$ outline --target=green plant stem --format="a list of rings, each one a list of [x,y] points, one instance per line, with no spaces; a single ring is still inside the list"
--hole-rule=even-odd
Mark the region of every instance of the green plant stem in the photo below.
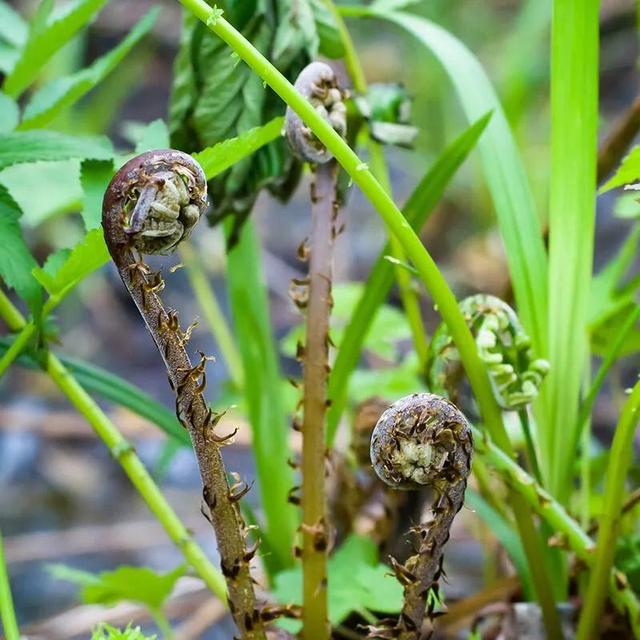
[[[306,311],[306,338],[303,361],[302,492],[302,531],[303,543],[302,558],[303,580],[303,637],[308,640],[328,640],[330,633],[328,618],[327,583],[328,527],[325,479],[325,428],[327,404],[327,392],[329,329],[331,306],[333,239],[337,168],[334,161],[316,166],[312,194],[312,229],[310,237],[310,250],[308,300]]]
[[[152,610],[151,612],[154,620],[161,634],[162,640],[174,640],[175,636],[173,630],[169,621],[161,610]]]
[[[4,631],[5,640],[20,640],[20,635],[12,599],[7,568],[4,553],[4,547],[1,531],[0,534],[0,617]]]
[[[34,333],[35,331],[35,325],[33,322],[29,322],[22,328],[10,346],[0,360],[0,379],[7,369],[15,359],[19,356]]]
[[[502,414],[494,398],[487,374],[479,358],[473,337],[460,310],[456,299],[434,261],[391,198],[360,159],[333,128],[273,65],[240,33],[203,0],[179,0],[182,5],[190,11],[227,44],[289,105],[327,148],[360,188],[387,225],[390,234],[395,235],[432,296],[439,312],[448,327],[460,354],[462,362],[475,395],[486,427],[494,440],[504,450],[511,453],[512,448],[502,420]],[[551,583],[543,561],[543,547],[537,535],[527,505],[516,495],[512,494],[512,506],[528,559],[550,639],[562,636],[559,618],[554,604]]]
[[[170,537],[211,591],[224,602],[226,602],[226,585],[223,576],[211,563],[195,541],[165,498],[137,455],[133,447],[122,435],[101,409],[54,354],[49,351],[42,365],[44,369],[78,411],[83,415],[123,469],[139,493]],[[23,328],[26,324],[25,320],[11,303],[4,293],[0,291],[0,315],[11,328],[18,329],[17,323],[20,322]]]
[[[526,447],[527,460],[530,469],[537,482],[541,484],[541,474],[538,462],[533,439],[531,432],[529,417],[527,408],[522,408],[518,412]]]
[[[578,626],[577,640],[588,640],[599,637],[600,624],[607,594],[607,588],[615,553],[624,495],[624,483],[632,461],[634,435],[640,417],[638,413],[640,409],[640,382],[637,382],[624,406],[616,428],[609,456],[603,502],[603,512],[600,517],[600,527],[593,566]]]
[[[580,560],[590,567],[595,565],[596,559],[594,542],[584,531],[577,522],[570,517],[564,507],[546,491],[510,457],[492,443],[486,433],[472,426],[474,437],[474,447],[476,456],[481,458],[499,473],[506,485],[523,498],[530,508],[542,518],[552,530],[559,533],[569,549],[573,551]],[[605,580],[612,602],[620,612],[628,617],[636,638],[640,638],[640,602],[630,586],[625,575],[609,565]],[[614,547],[610,538],[610,548]]]
[[[212,288],[200,263],[199,258],[191,247],[186,243],[182,243],[179,250],[186,267],[187,274],[193,291],[204,315],[208,327],[218,345],[226,363],[230,377],[236,389],[241,390],[244,385],[244,376],[241,358],[228,324]]]

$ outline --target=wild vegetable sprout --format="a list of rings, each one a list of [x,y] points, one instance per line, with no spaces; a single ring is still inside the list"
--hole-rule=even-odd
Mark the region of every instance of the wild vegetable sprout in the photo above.
[[[43,0],[28,21],[6,2],[0,2],[0,315],[7,329],[0,343],[0,378],[15,394],[17,365],[43,372],[89,424],[185,561],[165,574],[142,566],[117,566],[96,574],[54,564],[49,575],[78,584],[84,605],[137,604],[155,621],[148,630],[137,618],[119,628],[107,614],[84,629],[97,640],[191,637],[217,625],[243,640],[459,637],[507,637],[514,627],[530,638],[640,637],[637,492],[633,490],[635,437],[640,403],[637,362],[640,279],[630,272],[640,239],[636,185],[640,179],[639,102],[631,105],[598,145],[598,80],[600,6],[575,0],[525,3],[512,35],[489,39],[506,54],[486,70],[474,53],[442,25],[458,20],[450,8],[415,7],[407,0],[379,0],[351,5],[322,0],[248,2],[185,0],[161,8],[183,11],[182,37],[174,63],[168,121],[157,120],[139,129],[119,123],[116,83],[143,77],[131,58],[149,36],[160,9],[143,16],[117,45],[86,67],[56,78],[53,58],[99,13],[108,0],[69,0],[61,10]],[[159,397],[155,400],[132,381],[91,363],[81,344],[114,339],[102,322],[68,333],[62,311],[74,300],[90,309],[97,290],[128,295],[137,319],[121,316],[113,358],[125,370],[141,362]],[[201,514],[213,531],[218,558],[210,558],[159,487],[178,449],[192,450],[201,483]],[[32,633],[20,620],[22,593],[12,572],[16,544],[7,526],[0,541],[0,615],[7,640]],[[594,276],[595,197],[623,186],[614,208],[625,219],[622,246]],[[168,443],[151,473],[110,406],[123,406],[164,432]],[[405,80],[368,83],[384,71],[365,66],[349,29],[376,34],[376,48],[402,49]],[[481,270],[465,281],[461,264],[472,260],[464,238],[493,228],[493,215],[505,256],[491,255],[502,275],[495,282]],[[184,593],[187,573],[196,578],[221,613],[196,632],[186,623],[202,617],[201,602],[190,603],[184,625],[172,620],[174,593]],[[542,70],[531,71],[533,61],[550,61],[550,146],[530,154],[529,121],[545,113]],[[274,261],[290,282],[264,283],[261,228],[295,244]],[[484,561],[482,589],[473,593],[455,543],[463,530],[472,534]],[[441,148],[408,199],[397,197],[404,158],[423,171],[425,136],[431,156]],[[377,261],[359,217],[357,191],[388,236]],[[295,224],[282,211],[264,213],[264,192],[296,209]],[[237,469],[237,440],[251,444],[251,477]],[[356,261],[364,282],[340,282],[344,257]],[[433,59],[446,70],[455,98],[436,76],[423,83]],[[288,294],[300,324],[271,308]],[[149,340],[134,339],[143,324],[160,356],[142,358]],[[463,199],[454,177],[472,152],[478,164],[465,168]],[[218,268],[229,304],[221,303],[209,275]],[[215,343],[215,355],[201,345],[205,327]],[[462,112],[468,127],[448,140]],[[542,42],[550,23],[551,55],[545,56]],[[499,25],[488,2],[487,20],[476,23]],[[79,240],[67,250],[60,239],[75,234]],[[61,199],[47,209],[38,194]],[[423,233],[432,216],[441,229]],[[184,318],[197,303],[202,318]],[[467,22],[451,29],[466,39]],[[107,280],[111,267],[125,287]],[[70,215],[81,213],[83,229]]]

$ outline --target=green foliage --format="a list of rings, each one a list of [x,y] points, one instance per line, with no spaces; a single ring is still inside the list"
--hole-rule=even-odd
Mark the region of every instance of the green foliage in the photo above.
[[[527,177],[511,131],[493,87],[484,69],[476,57],[455,37],[437,25],[420,17],[377,7],[371,12],[400,26],[414,36],[437,57],[452,81],[467,118],[472,121],[492,110],[493,116],[485,134],[478,144],[485,175],[493,200],[500,230],[506,249],[509,269],[520,316],[525,327],[531,336],[537,353],[544,357],[546,352],[547,302],[547,265],[539,219]]]
[[[614,174],[600,189],[600,193],[604,193],[614,188],[635,183],[640,179],[640,145],[636,145],[623,160],[620,166]]]
[[[0,275],[7,285],[15,290],[20,297],[27,302],[32,312],[36,312],[41,302],[41,296],[40,287],[32,275],[32,270],[38,266],[24,240],[19,223],[22,212],[5,187],[0,184]]]
[[[284,117],[277,117],[263,126],[253,128],[241,133],[239,136],[225,140],[192,155],[202,166],[208,181],[225,171],[238,162],[246,158],[266,145],[280,137],[284,121]]]
[[[50,256],[43,269],[36,267],[33,271],[34,276],[56,302],[60,301],[70,290],[91,273],[108,262],[110,255],[104,241],[102,229],[94,229],[89,231],[80,243],[70,250],[64,250]]]
[[[390,571],[389,567],[378,562],[378,551],[374,542],[364,537],[350,535],[329,560],[328,565],[328,581],[329,619],[332,624],[339,624],[352,612],[361,612],[368,620],[370,612],[396,614],[402,607],[402,587]],[[302,584],[301,568],[297,567],[280,573],[275,578],[274,594],[277,600],[284,604],[297,603],[301,602]],[[280,624],[293,631],[297,631],[299,623],[287,621]]]
[[[170,114],[171,139],[173,146],[191,153],[215,145],[284,115],[284,106],[278,97],[216,37],[201,23],[189,14],[185,18],[181,48],[176,60]],[[318,25],[332,34],[333,48],[338,39],[330,17],[323,8],[322,0],[266,0],[262,1],[226,0],[217,4],[224,14],[257,49],[269,56],[281,72],[291,79],[316,55],[321,44]],[[300,165],[287,150],[284,140],[277,138],[255,154],[216,177],[210,184],[213,205],[212,218],[214,222],[233,214],[235,222],[230,237],[231,245],[235,242],[240,226],[250,211],[259,191],[267,187],[276,197],[287,198],[296,184],[300,171]],[[269,18],[274,15],[279,17],[275,22]]]
[[[49,566],[49,572],[58,579],[69,581],[81,587],[81,596],[83,601],[88,604],[99,604],[111,606],[123,601],[135,602],[144,605],[152,611],[159,611],[166,600],[172,592],[177,581],[185,573],[185,566],[180,566],[168,573],[158,573],[147,567],[120,566],[115,571],[106,571],[99,574],[94,574],[58,564]]]
[[[39,161],[50,161],[65,160],[74,158],[87,159],[99,159],[104,160],[112,158],[114,153],[110,142],[105,136],[89,137],[79,137],[46,130],[31,130],[33,131],[16,132],[0,135],[0,170],[21,163],[31,163]]]
[[[93,632],[91,640],[157,640],[157,635],[148,636],[143,634],[139,627],[133,627],[129,624],[124,630],[120,630],[108,624],[100,624]]]
[[[4,80],[3,91],[10,96],[16,98],[32,83],[46,62],[82,28],[86,25],[105,4],[107,0],[76,0],[70,3],[59,13],[53,13],[53,0],[43,0],[29,25],[29,33],[16,64]]]
[[[120,44],[106,54],[99,58],[88,67],[68,76],[54,79],[36,91],[26,105],[19,129],[28,129],[39,128],[45,125],[100,83],[117,67],[129,52],[152,28],[157,18],[159,12],[159,8],[154,8],[134,26]]]
[[[343,410],[346,404],[349,377],[357,365],[365,339],[377,312],[391,289],[394,279],[393,266],[383,257],[391,252],[388,244],[381,253],[371,271],[363,292],[347,326],[329,380],[328,395],[332,402],[327,414],[327,442],[332,442]],[[466,130],[447,147],[427,171],[403,208],[404,215],[415,230],[420,229],[425,223],[450,181],[478,141],[489,121],[491,114],[486,114]]]
[[[0,134],[9,133],[15,129],[19,121],[20,114],[17,102],[5,94],[0,92]]]
[[[81,163],[80,172],[80,181],[83,193],[82,204],[82,215],[85,225],[87,231],[100,227],[102,216],[102,203],[105,191],[114,173],[114,164],[113,160],[85,160]]]

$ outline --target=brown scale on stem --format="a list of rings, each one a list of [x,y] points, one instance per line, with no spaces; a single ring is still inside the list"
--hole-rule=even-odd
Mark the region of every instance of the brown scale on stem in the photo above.
[[[404,606],[397,621],[370,629],[369,637],[417,640],[420,636],[425,614],[432,615],[431,607],[427,605],[429,591],[438,591],[438,581],[442,573],[443,552],[453,520],[463,504],[467,481],[470,471],[473,446],[471,431],[465,416],[448,400],[434,394],[422,393],[408,396],[398,401],[382,414],[373,432],[371,443],[371,462],[378,476],[387,484],[398,489],[432,488],[438,495],[432,508],[433,516],[429,522],[419,524],[411,528],[415,541],[415,553],[403,565],[391,558],[392,569],[404,588]]]
[[[306,315],[306,344],[298,350],[303,366],[302,433],[303,437],[301,502],[302,518],[303,612],[303,637],[307,640],[327,640],[330,635],[327,606],[327,556],[331,536],[327,519],[325,480],[325,427],[327,403],[327,380],[329,368],[329,321],[332,304],[331,290],[332,280],[333,245],[336,234],[337,196],[337,165],[330,153],[292,110],[287,109],[285,132],[294,153],[312,165],[314,176],[311,186],[312,228],[309,240],[301,245],[300,257],[309,260],[309,279],[294,282],[292,290],[294,302]],[[341,136],[346,132],[346,110],[343,100],[344,94],[338,86],[334,71],[325,63],[315,62],[304,68],[294,85]],[[289,498],[290,502],[298,498],[294,491]]]
[[[176,392],[176,411],[179,421],[189,431],[199,467],[203,485],[203,512],[214,528],[220,554],[222,571],[227,581],[230,608],[243,640],[265,640],[265,629],[257,608],[253,582],[250,573],[250,560],[255,550],[248,552],[246,545],[247,529],[239,512],[238,501],[249,489],[237,480],[229,487],[220,448],[230,436],[221,436],[214,431],[220,415],[213,413],[203,396],[206,380],[205,366],[208,359],[203,353],[194,367],[185,349],[192,327],[182,331],[176,311],[165,309],[159,294],[165,285],[158,273],[152,273],[144,261],[143,254],[156,253],[164,255],[171,253],[181,241],[188,237],[193,227],[207,207],[206,180],[201,168],[190,156],[175,150],[160,150],[145,153],[132,159],[117,172],[106,191],[103,204],[103,226],[107,245],[125,286],[135,303],[165,363],[171,388]]]

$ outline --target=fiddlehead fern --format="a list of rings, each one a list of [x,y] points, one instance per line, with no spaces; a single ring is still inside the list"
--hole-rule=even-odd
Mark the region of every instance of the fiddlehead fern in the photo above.
[[[247,532],[237,502],[246,493],[247,485],[237,480],[229,487],[220,449],[230,437],[217,435],[215,428],[220,416],[212,412],[203,396],[206,380],[206,357],[202,354],[199,362],[193,367],[185,348],[191,330],[181,330],[176,311],[165,309],[159,294],[165,285],[160,273],[154,273],[144,261],[143,254],[155,253],[168,254],[187,236],[207,206],[206,181],[201,168],[190,156],[174,150],[162,150],[145,153],[132,159],[117,172],[106,191],[103,204],[103,224],[106,242],[123,282],[143,318],[166,365],[170,385],[176,394],[176,412],[181,423],[189,431],[200,470],[203,485],[204,513],[214,527],[221,559],[221,567],[227,581],[230,608],[243,640],[264,640],[265,634],[261,612],[257,607],[249,564],[257,547],[247,548],[245,542]]]
[[[475,339],[480,358],[487,368],[494,394],[499,406],[506,410],[515,410],[523,408],[535,398],[548,371],[548,363],[533,354],[530,340],[513,309],[499,298],[484,293],[465,298],[459,305]],[[430,362],[427,375],[431,391],[448,397],[457,402],[458,386],[463,372],[459,355],[447,327],[443,322],[435,332],[430,347]]]
[[[311,186],[312,228],[308,245],[301,252],[301,257],[309,260],[309,279],[303,284],[308,287],[307,295],[298,295],[294,300],[306,314],[306,344],[299,350],[303,364],[302,477],[302,503],[303,625],[303,637],[307,640],[324,640],[329,638],[330,630],[327,614],[327,557],[330,536],[327,515],[325,480],[325,429],[327,402],[327,380],[329,368],[329,321],[332,304],[331,294],[333,253],[338,207],[336,192],[337,165],[328,151],[305,126],[296,113],[288,108],[285,126],[286,135],[294,153],[311,164],[314,174]],[[337,131],[343,135],[346,127],[345,109],[335,75],[330,67],[324,63],[314,62],[303,69],[296,82],[296,87]]]
[[[425,613],[432,614],[431,607],[427,608],[427,600],[430,589],[437,592],[439,578],[442,572],[443,549],[449,538],[449,531],[455,516],[462,507],[467,481],[470,471],[473,446],[471,429],[464,415],[448,400],[429,392],[407,396],[398,401],[383,413],[374,429],[371,442],[371,462],[378,476],[386,483],[398,489],[432,488],[437,496],[433,509],[433,520],[411,527],[416,541],[415,552],[403,565],[392,558],[392,566],[397,578],[404,586],[404,604],[399,619],[370,629],[369,637],[417,640],[420,636]]]

